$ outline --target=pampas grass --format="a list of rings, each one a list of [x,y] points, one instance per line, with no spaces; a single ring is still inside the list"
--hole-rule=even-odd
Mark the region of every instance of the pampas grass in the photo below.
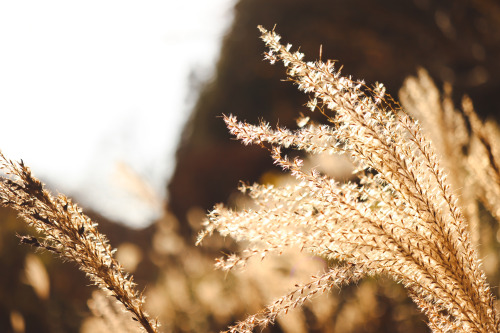
[[[58,254],[62,258],[76,263],[92,282],[118,300],[131,313],[134,320],[139,322],[148,333],[157,333],[158,324],[150,319],[144,310],[144,299],[135,289],[135,284],[131,276],[124,272],[121,266],[113,256],[114,252],[108,243],[106,237],[97,230],[96,225],[82,211],[78,206],[62,194],[55,197],[45,189],[43,184],[32,175],[31,171],[22,161],[18,163],[8,160],[0,151],[0,163],[1,169],[7,176],[0,178],[0,201],[2,205],[15,209],[26,222],[35,228],[39,235],[35,236],[20,236],[21,243],[28,244]]]
[[[449,85],[442,95],[424,70],[406,81],[399,95],[404,108],[386,95],[382,83],[369,87],[363,82],[342,75],[334,61],[305,62],[303,53],[291,52],[291,44],[283,45],[275,32],[259,27],[268,50],[265,57],[272,63],[282,62],[287,69],[288,78],[311,97],[307,108],[324,115],[325,124],[314,123],[307,117],[301,117],[295,130],[271,126],[264,122],[255,125],[240,121],[232,115],[223,116],[229,131],[244,144],[255,144],[269,150],[274,162],[294,179],[276,184],[244,184],[239,189],[250,198],[234,210],[219,203],[209,214],[198,239],[198,245],[215,231],[240,243],[241,251],[218,259],[215,266],[224,272],[212,272],[206,255],[186,244],[177,232],[178,226],[168,214],[157,225],[154,245],[161,270],[162,280],[152,287],[150,300],[166,320],[165,327],[170,331],[207,331],[207,322],[223,323],[247,311],[243,301],[257,309],[263,301],[262,293],[273,294],[296,276],[273,276],[280,267],[298,267],[301,260],[320,257],[320,262],[307,262],[307,269],[325,269],[304,281],[298,281],[289,290],[256,313],[229,327],[229,332],[246,332],[278,322],[285,331],[306,329],[305,316],[297,311],[311,300],[333,306],[324,299],[333,288],[360,283],[360,290],[374,291],[373,285],[363,284],[367,277],[387,277],[403,285],[408,295],[427,318],[427,323],[433,332],[500,332],[500,318],[477,252],[481,244],[479,202],[499,223],[500,181],[500,132],[494,123],[480,121],[469,99],[464,97],[461,111],[454,109]],[[137,290],[132,277],[123,270],[106,238],[76,204],[63,195],[53,196],[22,162],[13,162],[0,153],[0,165],[4,174],[0,179],[0,204],[16,210],[23,219],[36,230],[36,235],[20,236],[21,242],[56,254],[65,260],[75,262],[103,292],[95,293],[89,304],[94,316],[85,321],[85,331],[136,330],[127,321],[131,318],[148,333],[159,332],[159,323],[146,315],[144,297]],[[332,168],[310,168],[312,157],[339,154],[352,162],[355,170],[351,182],[339,181],[324,171]],[[313,312],[318,318],[331,316],[334,311],[319,308]],[[122,306],[123,312],[105,295],[114,297]],[[284,152],[292,154],[295,149],[301,152],[295,157],[288,157]],[[39,287],[39,292],[46,296],[48,287]],[[293,319],[289,322],[281,321],[286,313]],[[29,271],[34,271],[38,264],[32,260]],[[230,275],[240,267],[248,271]],[[376,301],[369,300],[370,309],[376,308]],[[225,276],[234,284],[226,287]],[[242,296],[238,304],[235,294]]]
[[[308,105],[311,111],[319,111],[327,118],[329,125],[311,124],[295,131],[284,128],[273,129],[266,123],[254,125],[238,121],[234,116],[225,116],[224,120],[231,134],[244,143],[267,146],[275,163],[296,178],[296,184],[280,187],[265,185],[242,186],[241,190],[250,195],[256,208],[237,211],[217,205],[207,218],[205,231],[200,234],[199,242],[215,231],[249,245],[240,255],[231,255],[218,261],[217,267],[227,270],[243,266],[252,257],[264,258],[271,253],[281,254],[292,246],[327,259],[333,264],[326,271],[273,302],[264,310],[231,327],[229,332],[249,332],[256,326],[264,327],[275,320],[277,316],[301,305],[317,294],[326,292],[337,286],[353,283],[366,276],[387,276],[404,285],[409,295],[428,319],[428,325],[435,332],[499,332],[500,323],[494,300],[472,243],[467,222],[431,142],[425,137],[419,124],[388,96],[382,83],[370,88],[363,82],[342,75],[333,61],[305,62],[303,53],[291,51],[291,44],[282,45],[276,32],[259,27],[268,50],[266,57],[271,63],[282,62],[287,69],[288,78],[302,91],[311,95]],[[291,148],[313,154],[326,152],[346,155],[356,164],[357,183],[342,183],[313,169],[306,170],[302,159],[298,157],[292,159],[283,154],[283,148]],[[467,111],[468,116],[487,155],[493,150],[491,141],[483,136],[473,112]],[[495,175],[495,161],[490,157],[491,173]]]

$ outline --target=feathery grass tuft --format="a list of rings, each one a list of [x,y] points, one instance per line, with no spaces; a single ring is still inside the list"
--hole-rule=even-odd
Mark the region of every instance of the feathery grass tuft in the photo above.
[[[98,286],[121,302],[127,310],[133,314],[133,319],[140,323],[148,333],[158,333],[158,323],[151,320],[143,309],[144,299],[140,293],[135,290],[135,284],[131,276],[127,274],[113,256],[114,252],[110,246],[105,236],[98,232],[96,223],[82,213],[81,209],[69,199],[61,194],[55,197],[46,190],[41,182],[33,176],[30,170],[22,161],[18,163],[8,160],[0,151],[0,168],[7,175],[0,178],[0,204],[15,209],[25,221],[36,229],[40,236],[20,236],[21,242],[56,253],[64,259],[77,263],[80,269]]]
[[[263,258],[270,253],[280,254],[288,248],[295,247],[338,263],[305,285],[301,285],[263,310],[230,328],[229,332],[249,332],[256,326],[264,327],[275,320],[276,316],[304,303],[315,294],[325,292],[335,286],[355,282],[364,276],[386,275],[403,284],[421,311],[427,315],[429,327],[435,332],[500,332],[500,321],[490,289],[469,235],[468,225],[432,145],[423,134],[419,124],[388,96],[382,83],[370,88],[363,82],[341,75],[334,62],[305,62],[303,53],[290,51],[291,45],[282,45],[276,32],[259,27],[263,40],[269,49],[264,57],[272,63],[282,62],[287,69],[288,78],[302,91],[312,96],[308,106],[312,111],[319,110],[329,122],[329,126],[311,124],[295,131],[282,128],[273,129],[266,123],[254,125],[239,121],[233,116],[223,117],[230,133],[245,144],[267,146],[275,163],[296,178],[297,184],[280,187],[269,185],[242,186],[242,191],[248,192],[257,208],[237,211],[219,205],[209,214],[205,229],[199,236],[198,243],[215,231],[248,244],[248,248],[239,256],[233,255],[218,261],[218,268],[227,269],[243,266],[248,259],[255,256]],[[300,158],[290,159],[282,153],[282,148],[292,148],[312,154],[323,152],[343,154],[351,158],[356,166],[357,183],[341,183],[315,170],[306,170]]]

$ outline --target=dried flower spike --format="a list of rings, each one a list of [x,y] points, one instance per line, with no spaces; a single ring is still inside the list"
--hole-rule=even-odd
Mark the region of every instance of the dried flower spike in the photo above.
[[[199,240],[215,231],[248,244],[248,248],[240,257],[233,255],[226,260],[219,260],[218,266],[227,269],[243,265],[251,257],[275,253],[280,254],[289,247],[296,247],[341,263],[304,286],[299,286],[258,313],[230,328],[230,332],[249,332],[256,326],[265,326],[274,321],[276,316],[300,305],[315,295],[336,286],[356,281],[366,275],[386,275],[403,284],[416,304],[427,316],[429,325],[434,332],[500,332],[500,320],[486,278],[471,242],[466,221],[431,145],[416,122],[385,94],[385,87],[380,84],[368,89],[364,82],[343,76],[332,61],[305,62],[303,53],[290,51],[290,45],[283,46],[277,33],[258,27],[269,50],[265,57],[272,63],[282,62],[287,69],[288,77],[303,91],[311,95],[310,109],[318,107],[330,122],[330,126],[310,124],[295,131],[282,128],[273,129],[267,124],[254,125],[240,122],[233,116],[223,117],[230,132],[245,144],[266,145],[270,150],[274,162],[296,178],[298,184],[279,187],[268,185],[245,186],[241,189],[250,195],[257,208],[243,211],[235,211],[219,205],[211,212]],[[282,154],[281,147],[299,149],[311,154],[324,152],[346,154],[357,166],[358,183],[341,183],[315,170],[306,171],[300,158],[290,159]]]
[[[114,252],[110,246],[105,236],[98,232],[96,228],[97,224],[93,223],[76,204],[61,194],[54,198],[46,189],[41,182],[33,176],[30,170],[23,162],[17,163],[10,161],[0,152],[0,167],[6,176],[0,177],[0,204],[15,209],[24,220],[38,231],[41,236],[21,236],[21,242],[45,249],[58,254],[63,258],[77,263],[80,269],[98,286],[109,293],[123,304],[125,308],[133,314],[133,318],[138,321],[148,333],[158,332],[158,324],[153,322],[143,310],[144,300],[142,295],[135,290],[135,284],[131,276],[124,272],[121,266],[113,256]]]

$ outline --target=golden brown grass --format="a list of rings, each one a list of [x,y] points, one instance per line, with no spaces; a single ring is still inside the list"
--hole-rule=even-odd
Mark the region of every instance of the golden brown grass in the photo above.
[[[256,326],[266,326],[283,313],[302,304],[316,294],[325,292],[336,286],[354,282],[367,275],[386,275],[403,284],[409,295],[428,319],[428,324],[434,332],[499,332],[500,323],[494,300],[469,235],[468,225],[435,151],[416,121],[386,95],[382,83],[368,89],[363,82],[343,76],[332,61],[305,62],[300,52],[290,53],[291,45],[281,45],[279,36],[260,27],[262,38],[269,49],[265,57],[272,63],[280,61],[287,67],[288,78],[312,97],[308,105],[311,111],[320,110],[329,121],[329,125],[310,124],[294,131],[283,128],[272,129],[268,124],[250,125],[231,116],[223,117],[231,133],[245,144],[255,144],[268,147],[275,162],[298,180],[297,184],[281,187],[266,185],[243,186],[241,191],[249,193],[256,208],[237,211],[219,205],[211,212],[199,242],[214,231],[249,244],[242,254],[220,259],[217,265],[224,270],[244,265],[248,259],[255,256],[263,258],[270,253],[280,253],[293,246],[336,262],[326,272],[301,285],[271,304],[264,310],[230,328],[230,332],[249,332]],[[313,169],[306,171],[301,158],[290,159],[282,153],[282,148],[292,148],[314,154],[326,152],[347,155],[356,163],[358,183],[342,183]],[[497,172],[491,139],[486,138],[474,113],[465,108],[474,132],[489,157],[488,175]],[[495,190],[485,186],[484,192]]]
[[[41,182],[33,176],[29,168],[25,166],[23,162],[16,163],[9,160],[0,152],[0,166],[6,177],[0,177],[0,201],[2,205],[15,209],[23,219],[37,230],[40,236],[20,236],[21,242],[56,253],[65,259],[76,263],[82,271],[86,273],[90,280],[103,290],[108,292],[120,302],[129,311],[133,314],[133,319],[139,322],[148,333],[157,332],[158,323],[153,322],[144,311],[143,307],[144,299],[135,289],[135,285],[131,276],[125,273],[120,265],[113,256],[114,252],[110,246],[105,236],[98,232],[95,225],[82,211],[77,205],[63,195],[53,196],[46,190]]]
[[[373,292],[373,286],[362,282],[365,277],[386,276],[402,284],[413,301],[426,316],[433,332],[500,332],[500,320],[494,299],[476,252],[480,245],[481,205],[500,223],[500,132],[495,124],[478,119],[468,98],[463,98],[462,111],[454,109],[449,86],[442,95],[423,70],[417,77],[408,79],[400,93],[403,108],[386,95],[382,83],[370,88],[363,83],[341,75],[334,62],[306,62],[300,52],[290,53],[291,45],[281,45],[277,33],[260,28],[269,50],[265,57],[272,63],[282,61],[287,68],[289,79],[312,97],[307,107],[323,114],[328,124],[317,124],[304,117],[298,121],[299,129],[273,128],[265,123],[254,125],[239,121],[233,116],[223,117],[230,132],[245,144],[256,144],[269,149],[274,162],[296,179],[282,184],[242,185],[240,189],[252,199],[245,209],[237,210],[217,205],[209,215],[197,243],[216,231],[241,243],[242,251],[217,260],[216,266],[226,272],[235,268],[254,266],[245,273],[228,274],[212,272],[206,255],[188,245],[177,233],[178,226],[170,217],[158,222],[154,242],[156,260],[161,269],[160,280],[150,293],[151,307],[165,319],[165,329],[169,331],[206,331],[208,323],[224,323],[250,309],[259,308],[266,294],[274,294],[298,275],[286,274],[277,277],[277,271],[297,269],[301,260],[308,260],[307,269],[325,269],[304,282],[300,281],[262,310],[229,328],[230,332],[246,332],[278,321],[286,332],[307,330],[305,316],[295,310],[314,298],[331,308],[324,310],[320,306],[311,311],[320,322],[335,312],[349,313],[331,309],[334,304],[318,296],[340,286],[359,282],[361,293]],[[120,302],[128,312],[126,316],[99,292],[88,302],[95,317],[85,321],[84,331],[135,330],[126,322],[131,316],[146,332],[158,332],[159,324],[146,314],[144,297],[136,291],[132,276],[124,272],[107,240],[77,205],[63,195],[53,196],[22,162],[12,162],[0,153],[1,170],[6,174],[0,178],[0,203],[16,210],[38,232],[37,236],[20,236],[21,242],[56,253],[64,259],[75,262],[97,286]],[[312,156],[339,155],[349,158],[355,166],[355,181],[344,182],[308,166]],[[302,150],[302,157],[288,158],[284,151]],[[365,313],[375,312],[376,300],[364,300],[370,306]],[[291,322],[281,321],[281,315],[288,312]],[[254,259],[266,259],[256,269]],[[311,256],[322,257],[320,263],[310,260]],[[285,253],[289,261],[275,259]]]

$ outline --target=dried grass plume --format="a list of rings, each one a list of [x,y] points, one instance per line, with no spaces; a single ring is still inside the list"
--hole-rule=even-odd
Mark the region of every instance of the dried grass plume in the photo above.
[[[133,315],[133,319],[141,324],[148,333],[158,333],[158,324],[149,318],[143,308],[144,299],[140,293],[136,291],[132,276],[124,272],[121,266],[113,256],[114,252],[105,236],[96,229],[97,224],[91,221],[76,204],[62,194],[55,197],[45,189],[42,183],[32,175],[31,171],[22,161],[18,163],[8,160],[0,151],[0,166],[6,177],[0,177],[0,204],[17,210],[20,216],[39,233],[39,236],[20,236],[21,242],[56,253],[65,259],[76,263],[82,271],[86,273],[91,281],[118,300]]]
[[[244,143],[267,146],[275,163],[296,178],[296,183],[280,187],[272,185],[245,185],[240,188],[252,198],[255,208],[235,211],[218,204],[209,215],[205,230],[200,235],[198,242],[215,231],[248,244],[244,251],[218,260],[217,266],[222,269],[242,268],[250,257],[264,258],[270,253],[282,253],[293,246],[330,260],[331,265],[329,269],[270,304],[267,308],[230,328],[229,332],[248,332],[257,326],[265,326],[275,321],[276,317],[302,304],[318,293],[324,293],[336,286],[355,282],[366,276],[386,275],[403,284],[409,295],[428,319],[428,324],[433,332],[500,332],[500,321],[493,297],[471,240],[467,221],[431,143],[424,135],[419,124],[385,93],[384,85],[378,84],[371,88],[364,83],[342,75],[333,61],[306,62],[301,52],[291,52],[291,44],[283,45],[275,32],[259,27],[268,50],[266,57],[271,63],[282,62],[287,69],[288,78],[311,97],[308,106],[312,112],[319,110],[327,119],[329,125],[309,124],[295,130],[273,128],[265,123],[254,125],[239,121],[233,116],[225,116],[224,120],[231,134]],[[356,164],[357,182],[342,183],[313,169],[305,169],[301,157],[290,158],[282,153],[283,148],[300,150],[310,154],[326,153],[347,155]]]

